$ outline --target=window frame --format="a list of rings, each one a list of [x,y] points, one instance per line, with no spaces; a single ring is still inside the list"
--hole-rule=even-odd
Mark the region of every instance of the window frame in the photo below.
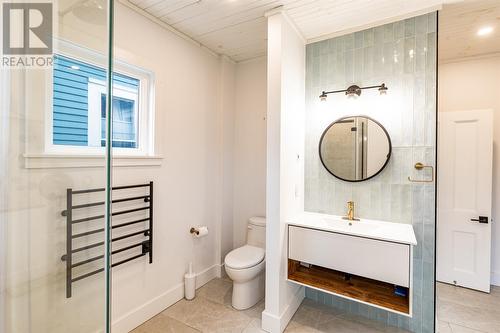
[[[137,148],[129,148],[113,147],[112,151],[114,155],[128,157],[142,157],[155,156],[154,145],[154,125],[155,111],[154,98],[155,86],[154,73],[150,71],[127,63],[120,60],[115,60],[113,64],[113,72],[119,74],[131,77],[139,80],[138,99],[138,110],[137,139],[138,143]],[[45,130],[44,153],[48,155],[91,156],[105,156],[105,147],[79,146],[53,144],[53,70],[47,71],[47,94],[48,98],[45,118]],[[58,40],[56,54],[89,64],[103,69],[103,64],[107,62],[107,57],[97,52],[71,43],[63,40]],[[91,78],[88,83],[100,81],[102,86],[106,88],[106,82]],[[89,103],[89,114],[91,112]],[[99,139],[102,137],[99,132]]]
[[[101,96],[107,94],[106,82],[98,79],[90,78],[88,84],[88,115],[89,147],[101,147],[102,135],[102,105]],[[140,115],[140,86],[137,92],[133,89],[120,85],[113,85],[113,98],[120,98],[134,101],[134,119],[136,146],[135,148],[127,148],[113,147],[113,149],[126,151],[133,150],[137,150],[141,151],[141,141],[144,139],[140,136],[147,130],[143,124],[141,124],[142,118]],[[96,137],[96,145],[90,145],[90,137]],[[121,140],[112,140],[116,142]],[[91,136],[91,131],[93,132]]]

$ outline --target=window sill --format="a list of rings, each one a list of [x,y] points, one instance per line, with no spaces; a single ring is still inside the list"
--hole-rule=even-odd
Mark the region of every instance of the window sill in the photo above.
[[[90,155],[54,154],[23,154],[26,169],[38,169],[61,168],[101,168],[105,167],[105,159],[103,155]],[[112,159],[112,167],[138,167],[161,166],[163,161],[163,156],[133,156],[115,155]]]

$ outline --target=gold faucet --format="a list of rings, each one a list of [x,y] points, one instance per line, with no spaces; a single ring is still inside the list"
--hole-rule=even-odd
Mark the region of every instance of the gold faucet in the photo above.
[[[354,215],[354,201],[348,201],[347,204],[348,205],[347,220],[352,221],[354,221],[355,220]]]
[[[347,219],[351,221],[355,220],[354,219],[354,203],[353,201],[349,201],[347,202],[348,208]]]

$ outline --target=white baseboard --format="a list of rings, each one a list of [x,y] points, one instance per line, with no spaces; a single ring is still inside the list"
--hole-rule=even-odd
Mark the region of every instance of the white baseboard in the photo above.
[[[267,332],[274,333],[280,333],[280,326],[281,328],[280,322],[280,318],[264,310],[262,313],[262,329]]]
[[[300,287],[297,291],[293,298],[291,303],[288,305],[284,312],[281,316],[281,320],[280,321],[281,326],[280,328],[282,333],[285,330],[288,324],[298,309],[305,297],[305,289],[304,287]]]
[[[197,289],[201,287],[216,277],[219,278],[221,277],[221,265],[216,264],[206,269],[201,272],[196,274],[196,287]]]
[[[493,285],[498,286],[500,286],[500,271],[492,271],[491,275],[491,279],[490,283]]]
[[[162,294],[143,304],[115,320],[112,325],[112,332],[123,333],[129,332],[133,329],[162,311],[168,307],[174,304],[184,297],[184,283],[180,283]]]
[[[184,297],[184,283],[180,283],[165,292],[116,319],[112,325],[112,331],[115,333],[124,333],[129,332],[135,328],[180,300]],[[221,276],[221,265],[216,264],[195,275],[196,276],[196,288],[198,289],[213,279]]]
[[[300,287],[295,294],[291,299],[291,302],[284,310],[279,317],[265,311],[262,314],[262,329],[268,332],[273,333],[279,333],[283,332],[305,297],[305,287]]]

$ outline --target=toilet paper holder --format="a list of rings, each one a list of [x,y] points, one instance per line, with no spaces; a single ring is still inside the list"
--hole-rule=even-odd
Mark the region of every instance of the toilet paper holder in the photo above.
[[[203,225],[198,226],[192,227],[191,226],[190,232],[194,237],[199,238],[203,237],[207,235],[208,235],[208,227]]]

